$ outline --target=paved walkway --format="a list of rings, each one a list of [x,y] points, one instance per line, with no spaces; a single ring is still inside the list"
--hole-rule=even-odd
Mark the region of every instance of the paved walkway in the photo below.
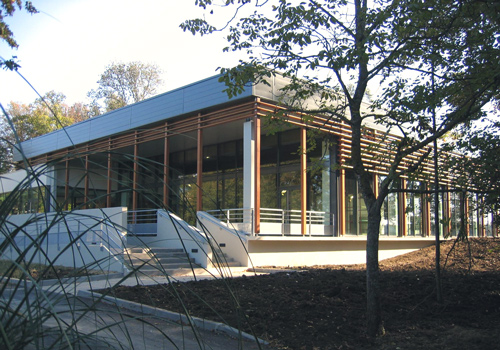
[[[90,349],[95,350],[115,348],[123,349],[187,349],[270,349],[266,346],[247,339],[252,336],[242,336],[238,331],[224,325],[195,319],[196,326],[192,327],[186,322],[175,322],[171,319],[179,321],[179,315],[166,311],[155,309],[124,301],[117,304],[113,302],[94,302],[89,291],[101,289],[117,285],[147,285],[175,281],[187,281],[195,279],[192,273],[186,273],[169,278],[150,276],[131,277],[124,279],[118,276],[104,276],[91,280],[81,278],[77,281],[68,280],[63,283],[56,281],[44,281],[43,286],[34,289],[30,295],[31,307],[37,304],[50,315],[43,325],[46,330],[57,330],[53,332],[44,332],[44,344],[51,344],[57,341],[61,323],[66,329],[71,329],[86,335],[85,343],[79,345],[78,349]],[[220,273],[215,269],[208,271],[200,269],[196,271],[196,279],[220,278]],[[241,268],[225,269],[224,275],[233,277],[252,274]],[[14,306],[26,300],[24,290],[18,290],[15,294],[10,305]]]

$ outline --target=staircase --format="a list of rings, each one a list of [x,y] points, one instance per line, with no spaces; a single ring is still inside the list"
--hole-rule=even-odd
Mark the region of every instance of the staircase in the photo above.
[[[125,249],[124,262],[130,270],[134,269],[143,274],[153,276],[159,276],[167,274],[171,276],[176,275],[182,275],[191,272],[191,270],[201,268],[194,259],[188,256],[183,249],[156,248],[156,247],[151,248],[134,247]],[[229,267],[235,267],[242,266],[238,262],[224,254],[224,258],[223,265]]]
[[[194,268],[199,268],[194,259],[190,258],[183,249],[153,248],[132,247],[126,249],[124,259],[126,264],[130,270],[133,269],[138,270],[141,274],[154,276],[155,275],[173,275],[187,272]]]

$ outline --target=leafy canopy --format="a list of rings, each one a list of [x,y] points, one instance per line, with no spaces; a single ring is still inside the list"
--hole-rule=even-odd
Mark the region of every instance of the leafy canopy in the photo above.
[[[495,1],[413,1],[361,1],[325,0],[221,1],[196,1],[196,5],[211,11],[205,18],[189,20],[180,25],[184,30],[202,34],[209,34],[215,31],[225,31],[228,44],[224,51],[243,51],[247,57],[236,68],[222,69],[223,79],[228,85],[227,91],[230,96],[240,93],[248,82],[270,77],[277,72],[290,78],[290,84],[282,90],[289,95],[286,103],[293,108],[326,114],[333,118],[342,120],[358,130],[369,120],[398,129],[403,138],[400,144],[400,155],[393,158],[397,163],[405,156],[416,152],[458,125],[484,115],[487,105],[497,93],[500,81],[499,57],[500,7]],[[235,7],[235,18],[226,25],[218,27],[210,20],[221,7]],[[434,109],[438,111],[437,131],[433,130],[431,114]],[[359,163],[357,173],[363,173],[363,164]],[[249,15],[237,16],[247,8]],[[374,93],[367,99],[369,89]],[[307,103],[313,98],[315,104]]]
[[[20,0],[0,0],[0,40],[5,42],[12,48],[17,48],[18,44],[14,38],[14,35],[6,21],[6,17],[12,17],[16,9],[21,10],[24,8],[28,13],[33,14],[38,12],[36,8],[33,5],[31,1],[25,1],[24,3]],[[5,67],[12,70],[19,68],[19,65],[16,63],[14,58],[8,60],[0,59],[0,67]]]
[[[203,35],[219,31],[227,32],[227,51],[243,51],[247,57],[237,67],[222,69],[221,81],[226,82],[229,97],[240,93],[248,82],[265,81],[278,72],[291,80],[282,90],[284,103],[289,109],[322,115],[345,122],[351,127],[350,164],[357,177],[359,187],[368,211],[367,246],[367,329],[368,336],[375,336],[380,330],[381,310],[378,268],[378,241],[382,205],[393,183],[402,176],[419,170],[429,154],[428,146],[454,129],[484,116],[491,101],[499,95],[500,75],[500,14],[498,1],[490,0],[268,0],[196,0],[195,4],[208,12],[205,17],[186,21],[180,26],[186,31]],[[387,174],[376,196],[371,185],[373,166],[364,156],[362,147],[367,125],[374,122],[399,133],[400,138],[373,146],[369,153],[380,155]],[[223,8],[234,8],[233,14],[223,26],[217,26],[214,16]],[[369,87],[373,93],[367,98]]]
[[[15,130],[20,142],[39,136],[43,135],[89,118],[92,115],[90,109],[85,105],[81,103],[76,103],[70,106],[63,102],[67,99],[64,94],[51,91],[29,104],[24,104],[13,102],[10,103],[7,109],[7,113],[13,125],[9,125],[4,115],[0,120],[0,172],[3,173],[12,169],[12,154],[14,146],[17,142],[13,129]]]
[[[125,106],[129,104],[138,102],[153,96],[157,93],[157,89],[162,85],[161,70],[157,65],[144,63],[136,61],[127,63],[113,63],[107,66],[97,82],[100,86],[95,90],[91,90],[88,95],[93,101],[94,109],[98,115],[103,112],[108,112]]]

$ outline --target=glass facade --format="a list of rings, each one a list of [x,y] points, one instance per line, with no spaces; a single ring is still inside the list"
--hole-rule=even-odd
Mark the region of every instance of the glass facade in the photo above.
[[[436,231],[435,208],[436,207],[435,194],[434,193],[427,195],[430,199],[430,235],[435,236]],[[441,191],[438,196],[438,217],[439,227],[438,225],[439,232],[439,236],[443,236],[443,220],[445,216],[443,210],[444,197]],[[433,190],[433,186],[431,186],[431,190]]]
[[[346,216],[345,220],[346,226],[346,230],[345,234],[350,235],[366,235],[368,228],[368,212],[363,198],[358,188],[358,183],[354,174],[352,171],[346,171],[345,187],[346,191],[345,196],[345,204]]]
[[[398,193],[389,193],[385,199],[381,209],[380,235],[398,236],[399,232],[398,217]],[[379,185],[386,178],[383,176],[379,176]],[[392,188],[399,188],[399,184],[393,182]]]
[[[332,226],[324,233],[333,232],[338,205],[343,204],[345,209],[345,232],[334,232],[339,235],[366,235],[368,228],[368,212],[354,172],[345,169],[345,192],[343,197],[338,195],[338,180],[341,173],[337,170],[336,148],[332,139],[328,140],[324,135],[308,134],[307,155],[306,207],[308,211],[319,212],[320,217],[324,216],[323,224]],[[271,134],[261,135],[261,165],[260,192],[261,208],[288,211],[301,210],[301,161],[300,128],[292,128]],[[220,209],[234,209],[243,208],[243,139],[203,146],[202,158],[202,206],[205,211]],[[381,209],[380,235],[397,236],[406,231],[408,236],[425,236],[434,235],[434,200],[432,195],[419,193],[427,184],[417,181],[407,181],[407,194],[391,193],[385,199]],[[169,153],[169,189],[168,208],[189,222],[194,224],[198,192],[197,151],[192,142],[189,148]],[[140,147],[137,169],[137,210],[163,208],[163,153],[144,158],[141,154],[152,150]],[[130,155],[118,155],[112,159],[113,180],[110,206],[121,206],[132,208],[133,202],[134,161]],[[460,231],[461,193],[451,192],[445,195],[441,192],[439,206],[441,235],[446,224],[446,234],[455,235]],[[492,235],[493,225],[491,216],[478,212],[479,197],[468,194],[468,214],[467,229],[470,236]],[[71,169],[72,185],[69,189],[69,210],[83,205],[85,200],[83,171],[81,165],[72,161]],[[91,179],[102,178],[99,186],[90,185],[88,196],[91,200],[87,208],[106,207],[106,189],[104,169],[99,173],[91,170]],[[42,207],[35,191],[31,194],[23,193],[13,211],[19,213],[34,212]],[[65,187],[60,185],[56,189],[58,205],[64,207]],[[378,176],[379,184],[384,180],[384,176]],[[104,157],[99,164],[107,164]],[[400,220],[404,214],[407,222]],[[82,174],[78,181],[77,176],[78,172]],[[64,177],[64,169],[59,172]]]
[[[22,190],[17,192],[1,193],[0,196],[0,204],[3,204],[6,200],[9,201],[8,206],[10,209],[10,214],[23,214],[43,212],[46,211],[47,207],[44,202],[49,196],[50,191],[50,187],[34,187]]]
[[[456,236],[459,234],[461,227],[462,212],[461,207],[462,194],[455,192],[449,193],[450,203],[450,214],[451,212],[450,221],[450,233],[452,236]]]
[[[300,165],[300,129],[292,129],[275,133],[261,136],[261,207],[265,208],[289,210],[300,210]],[[307,155],[308,170],[307,175],[307,210],[329,212],[331,199],[330,194],[331,177],[336,175],[330,171],[331,167],[330,148],[327,142],[318,141],[314,147],[308,146]]]
[[[203,210],[242,208],[243,204],[243,151],[242,139],[203,147],[202,202]],[[170,187],[169,208],[189,222],[194,222],[195,218],[197,195],[198,190],[197,183],[197,149],[190,149],[183,151],[175,152],[170,154],[171,180]]]
[[[405,211],[406,215],[407,235],[410,236],[423,236],[423,226],[422,220],[423,214],[422,197],[422,193],[412,192],[408,192],[406,196],[406,206]],[[422,184],[417,181],[407,181],[407,189],[417,191],[422,189]]]

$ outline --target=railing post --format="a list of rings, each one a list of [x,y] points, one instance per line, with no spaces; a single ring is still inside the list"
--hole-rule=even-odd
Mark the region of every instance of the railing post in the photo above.
[[[251,231],[253,236],[255,236],[254,225],[254,213],[253,208],[250,208],[251,225]]]
[[[312,213],[313,212],[309,211],[309,236],[311,236],[312,228]]]
[[[284,236],[285,220],[285,212],[282,208],[281,210],[282,214],[282,221],[281,230],[282,236]]]

